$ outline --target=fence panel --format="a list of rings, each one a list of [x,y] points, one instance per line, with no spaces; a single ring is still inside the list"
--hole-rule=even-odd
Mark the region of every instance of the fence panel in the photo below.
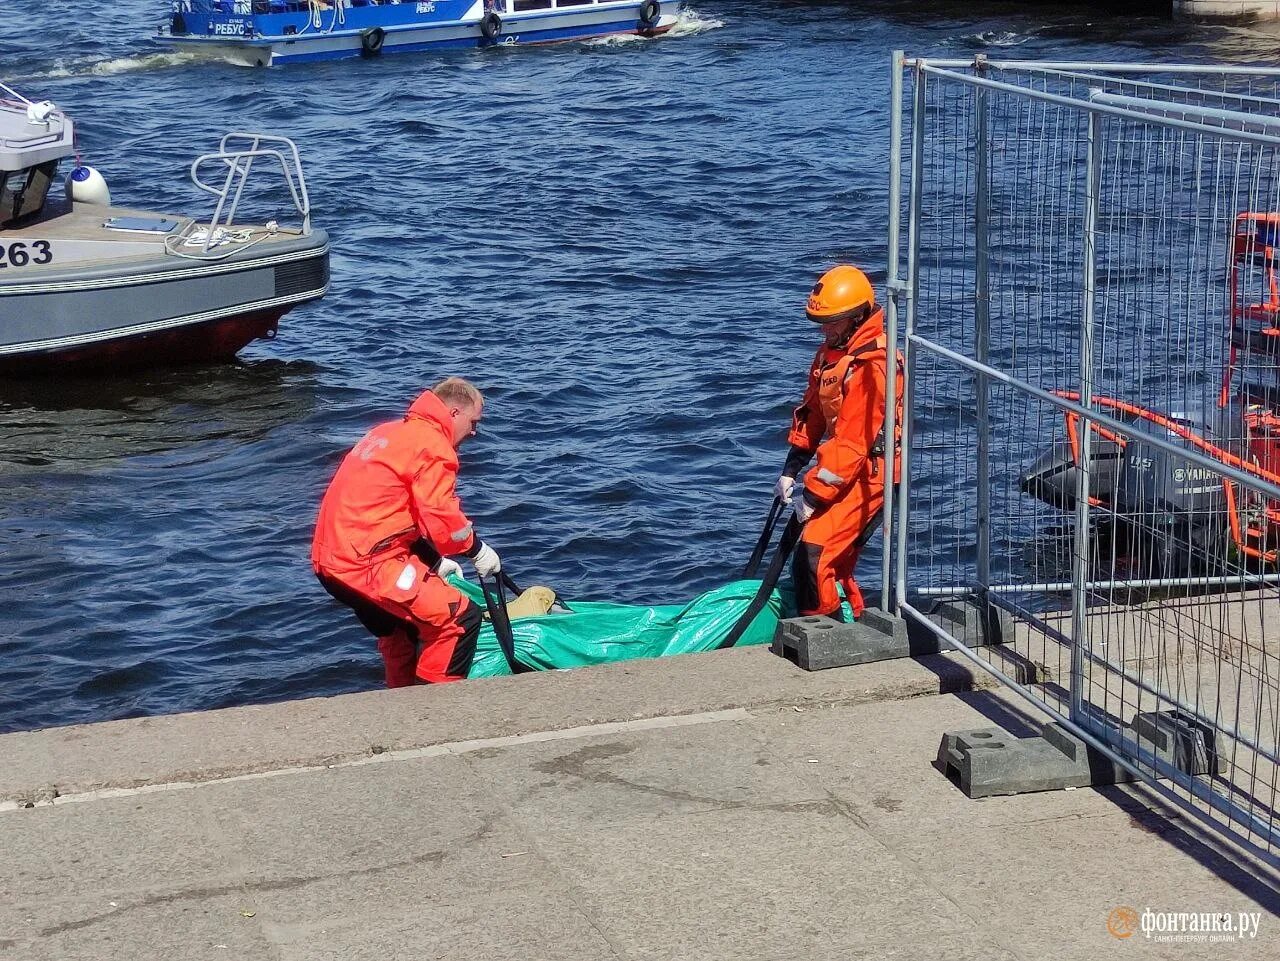
[[[895,513],[897,602],[916,621],[929,596],[972,594],[1017,616],[1017,631],[1006,644],[964,651],[1185,808],[1275,864],[1280,864],[1277,747],[1280,742],[1280,139],[1280,73],[1184,68],[987,62],[909,63],[901,104],[907,189],[902,190],[906,271],[900,289],[909,366],[906,436],[909,470]],[[1176,758],[1151,746],[1170,731],[1186,749]]]

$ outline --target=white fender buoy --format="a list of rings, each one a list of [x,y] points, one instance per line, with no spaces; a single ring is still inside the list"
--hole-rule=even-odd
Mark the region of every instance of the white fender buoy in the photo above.
[[[71,172],[67,181],[69,193],[73,202],[96,205],[109,206],[112,202],[107,182],[96,169],[88,166],[80,165]]]

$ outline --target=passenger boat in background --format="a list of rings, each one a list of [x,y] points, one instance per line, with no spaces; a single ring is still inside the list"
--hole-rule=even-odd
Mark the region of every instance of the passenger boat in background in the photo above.
[[[274,336],[279,319],[296,305],[324,296],[329,283],[329,247],[326,232],[311,227],[307,188],[296,146],[287,138],[234,132],[223,137],[218,150],[195,159],[190,168],[195,185],[216,198],[215,212],[207,223],[176,215],[112,206],[106,183],[94,169],[77,165],[67,178],[65,190],[52,190],[61,161],[76,156],[74,123],[49,101],[33,103],[0,83],[0,374],[19,375],[74,368],[119,368],[230,359],[253,338]],[[282,176],[298,226],[283,226],[274,219],[259,225],[240,223],[236,216],[255,165],[274,167]],[[262,184],[255,181],[248,194],[259,197]]]
[[[676,24],[679,0],[174,0],[169,21],[158,28],[157,42],[186,51],[213,53],[250,66],[335,59],[440,48],[469,48],[499,45],[538,44],[617,35],[657,36],[670,30]]]
[[[1280,485],[1280,212],[1242,212],[1236,217],[1229,250],[1228,311],[1224,369],[1216,403],[1202,410],[1159,411],[1119,398],[1094,396],[1092,406],[1134,428],[1123,435],[1092,423],[1089,438],[1089,499],[1123,529],[1110,531],[1112,543],[1126,556],[1160,572],[1219,574],[1240,568],[1274,570],[1280,561],[1280,503],[1209,468],[1143,440],[1151,433],[1271,485]],[[1021,490],[1063,510],[1074,510],[1080,460],[1078,416],[1071,412],[1064,416],[1063,433],[1020,475]],[[1062,390],[1059,395],[1074,402],[1080,395]]]

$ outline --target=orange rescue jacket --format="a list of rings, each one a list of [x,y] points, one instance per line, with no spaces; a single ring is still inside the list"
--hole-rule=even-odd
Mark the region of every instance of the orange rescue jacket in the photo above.
[[[805,476],[806,496],[817,505],[835,502],[850,486],[865,476],[880,477],[885,453],[884,426],[888,345],[883,324],[883,309],[879,309],[854,332],[847,345],[833,348],[823,344],[816,353],[803,400],[795,410],[788,441],[794,447],[811,454],[817,451],[817,466]],[[895,351],[898,368],[896,382],[896,422],[893,462],[896,481],[900,468],[900,453],[898,448],[903,412],[903,357]]]
[[[338,577],[367,567],[393,552],[404,552],[421,537],[444,557],[470,551],[476,538],[455,490],[459,461],[452,439],[452,422],[446,405],[429,390],[416,399],[403,419],[381,424],[370,430],[342,461],[321,503],[312,546],[312,563],[316,572]]]

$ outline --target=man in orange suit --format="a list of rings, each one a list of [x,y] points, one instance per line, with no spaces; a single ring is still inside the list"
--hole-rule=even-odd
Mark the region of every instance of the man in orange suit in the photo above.
[[[373,427],[342,461],[322,500],[313,540],[312,565],[320,581],[333,596],[352,607],[363,624],[377,637],[389,687],[460,680],[470,671],[481,621],[479,609],[445,579],[460,568],[451,555],[467,555],[480,576],[496,575],[502,569],[497,553],[476,535],[456,493],[459,445],[478,431],[484,404],[481,392],[462,378],[448,378],[416,398],[404,418]]]
[[[887,468],[884,429],[888,351],[883,310],[876,306],[873,288],[865,274],[854,266],[839,265],[826,272],[816,283],[808,299],[806,316],[820,326],[825,340],[814,358],[803,400],[795,410],[788,440],[792,447],[774,493],[785,501],[792,500],[797,477],[816,453],[817,463],[806,475],[801,495],[794,498],[794,511],[804,527],[792,563],[798,613],[839,616],[842,588],[856,618],[864,611],[864,601],[853,574],[860,552],[879,524],[884,500]],[[902,424],[902,376],[896,380],[897,424]],[[899,466],[895,442],[892,469],[896,482]]]

